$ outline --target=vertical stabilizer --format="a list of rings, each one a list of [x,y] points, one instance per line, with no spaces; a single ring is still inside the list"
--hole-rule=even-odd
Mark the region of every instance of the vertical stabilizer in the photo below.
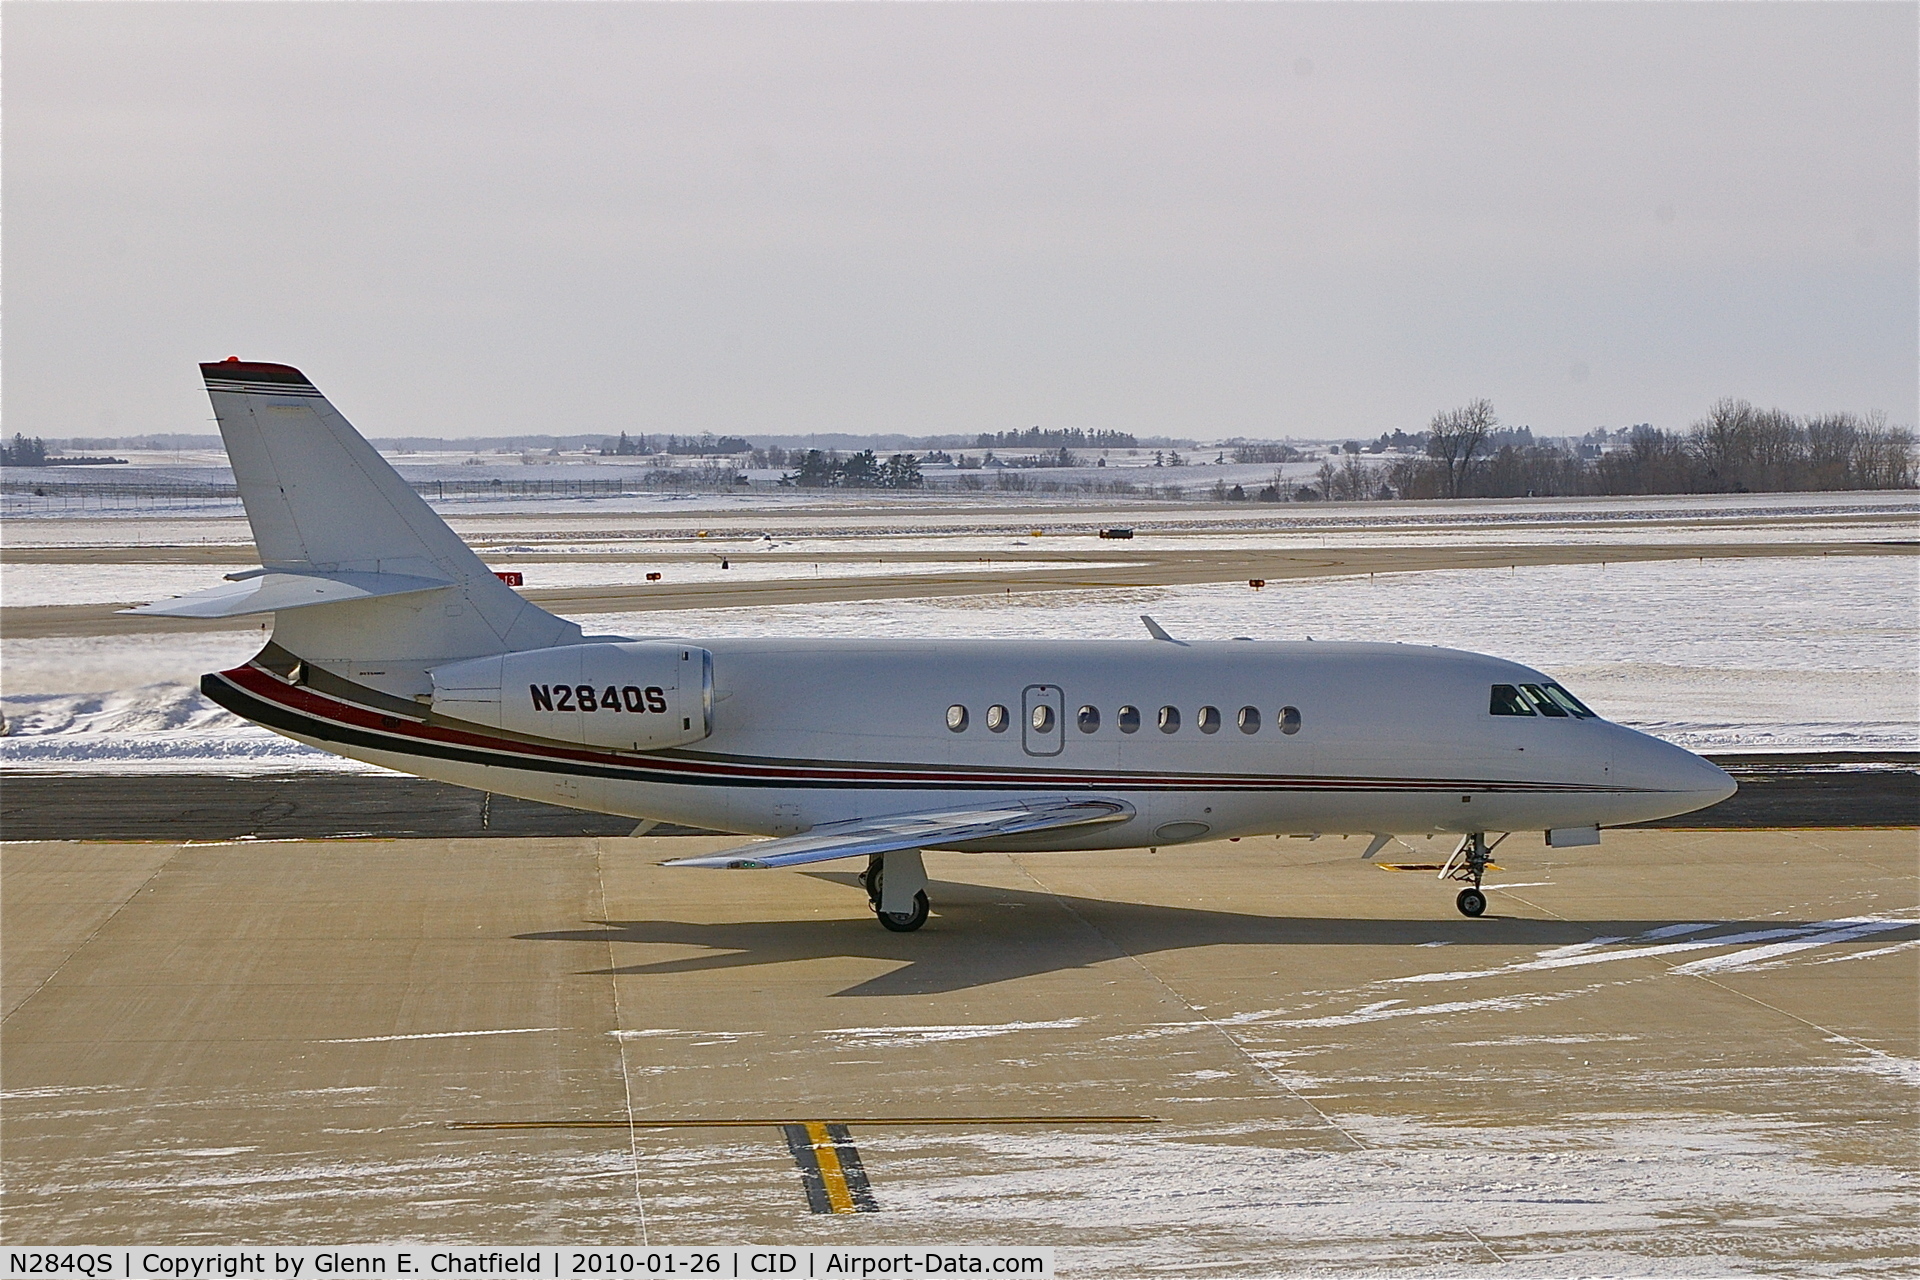
[[[425,667],[445,660],[536,648],[577,640],[579,628],[525,601],[496,577],[409,485],[295,367],[230,359],[200,366],[262,561],[268,570],[333,574],[371,573],[445,580],[448,588],[418,594],[312,606],[276,614],[276,642],[309,661],[380,677],[366,682],[401,693],[420,692]]]

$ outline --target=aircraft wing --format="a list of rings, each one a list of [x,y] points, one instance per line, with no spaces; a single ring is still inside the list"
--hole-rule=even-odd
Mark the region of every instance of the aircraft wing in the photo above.
[[[700,856],[666,861],[664,866],[733,869],[762,869],[929,847],[940,848],[994,838],[1084,826],[1097,828],[1133,817],[1133,807],[1116,800],[1060,799],[1014,802],[986,808],[903,814],[822,825],[802,834]]]

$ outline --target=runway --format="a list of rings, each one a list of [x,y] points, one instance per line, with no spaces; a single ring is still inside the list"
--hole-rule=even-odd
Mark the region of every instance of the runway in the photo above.
[[[1912,1210],[1914,1092],[1920,1085],[1920,845],[1904,831],[1609,832],[1600,850],[1550,850],[1518,837],[1500,849],[1489,917],[1466,921],[1433,875],[1364,864],[1357,841],[1248,840],[1151,855],[929,855],[936,915],[913,936],[879,930],[847,872],[701,873],[654,864],[721,845],[722,838],[425,839],[254,843],[11,843],[1,848],[7,1243],[377,1240],[1052,1244],[1067,1275],[1440,1272],[1898,1274],[1920,1248]]]

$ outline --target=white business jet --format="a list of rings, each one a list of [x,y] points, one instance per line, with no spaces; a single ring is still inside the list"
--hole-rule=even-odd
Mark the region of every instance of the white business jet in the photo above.
[[[862,882],[882,926],[906,933],[929,915],[921,850],[1018,851],[1156,848],[1248,835],[1370,834],[1369,858],[1396,836],[1459,836],[1441,875],[1463,882],[1458,910],[1480,916],[1490,832],[1543,831],[1549,847],[1596,845],[1601,827],[1685,813],[1731,796],[1736,785],[1722,770],[1682,749],[1602,719],[1545,674],[1498,658],[1413,644],[1182,642],[1147,620],[1151,638],[1135,642],[597,637],[527,601],[489,570],[296,368],[231,359],[201,366],[263,566],[220,587],[131,611],[197,619],[272,613],[273,638],[248,664],[202,678],[202,691],[232,712],[328,752],[477,789],[642,819],[773,838],[667,866],[758,869],[864,856]]]

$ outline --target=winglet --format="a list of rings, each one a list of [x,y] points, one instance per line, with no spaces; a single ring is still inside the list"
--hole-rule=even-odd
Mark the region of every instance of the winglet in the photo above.
[[[1176,639],[1167,632],[1149,615],[1140,615],[1141,620],[1153,639],[1181,645],[1186,643]]]

